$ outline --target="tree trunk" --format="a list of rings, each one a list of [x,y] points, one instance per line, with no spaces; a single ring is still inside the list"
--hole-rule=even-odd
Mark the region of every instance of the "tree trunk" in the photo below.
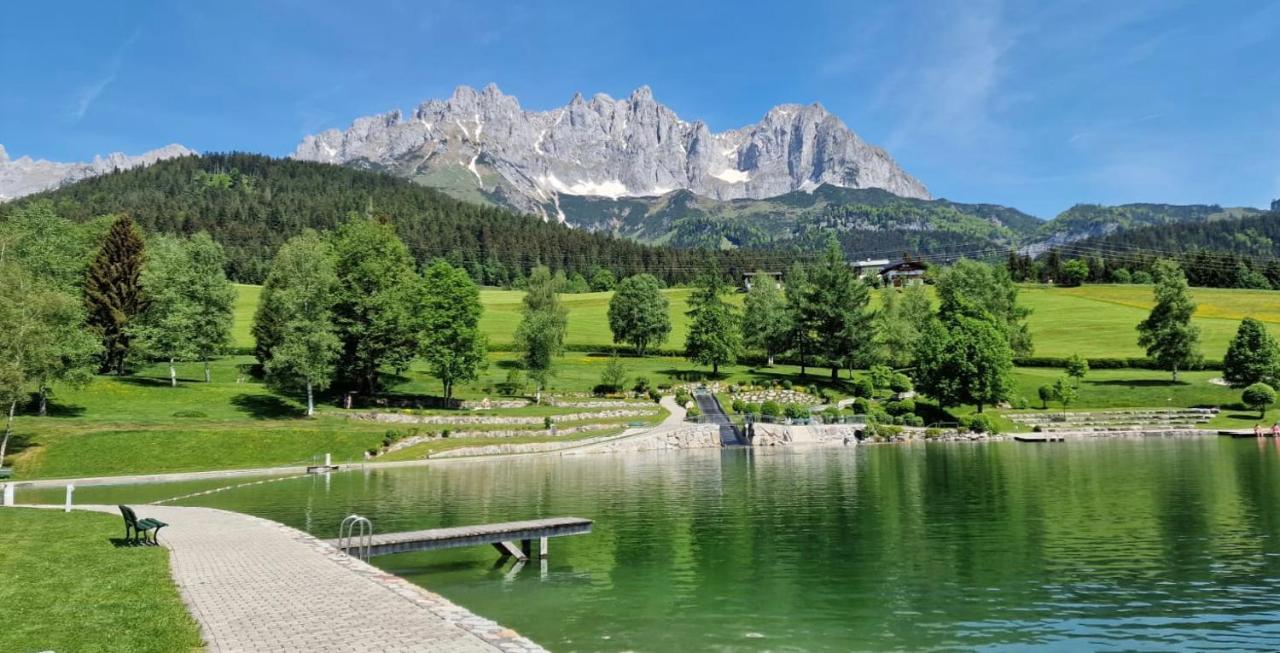
[[[1178,382],[1178,369],[1177,365],[1174,365],[1172,371],[1172,377],[1174,383]]]
[[[452,390],[453,392],[452,382],[445,380],[444,383],[444,391],[445,395],[446,407],[450,401],[452,397]]]
[[[47,416],[47,412],[49,389],[43,385],[39,391],[39,405],[38,414],[41,418]]]
[[[774,354],[771,353],[767,355],[767,367],[773,367],[774,365]]]
[[[211,380],[210,364],[208,358],[204,358],[204,368],[205,382],[210,384]]]
[[[169,371],[171,382],[171,387],[177,387],[176,371],[175,362],[173,358],[169,358]]]
[[[10,405],[3,439],[0,442],[0,466],[3,466],[3,462],[6,454],[7,446],[9,442],[12,431],[12,424],[15,414],[17,401],[13,400]]]
[[[536,386],[535,395],[535,405],[541,405],[541,399],[542,387],[540,383]]]
[[[836,366],[831,366],[831,382],[835,382],[839,380],[838,373],[839,368]]]
[[[314,408],[313,389],[312,384],[309,380],[306,385],[307,397],[307,416],[309,417],[314,416],[315,411]]]
[[[713,363],[713,376],[718,376],[718,363]]]

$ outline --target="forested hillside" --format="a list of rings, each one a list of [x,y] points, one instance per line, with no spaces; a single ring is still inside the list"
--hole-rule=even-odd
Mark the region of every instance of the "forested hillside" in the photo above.
[[[11,212],[33,202],[51,201],[59,215],[82,222],[105,214],[128,214],[149,233],[191,234],[206,230],[225,247],[229,260],[228,273],[236,282],[261,283],[275,251],[285,240],[307,228],[333,229],[351,214],[367,214],[393,223],[420,266],[435,258],[445,258],[465,268],[480,284],[512,285],[537,264],[590,276],[594,268],[609,268],[619,277],[648,271],[670,283],[688,281],[708,257],[709,253],[640,244],[605,234],[591,233],[499,209],[455,200],[439,192],[387,174],[249,154],[233,153],[176,158],[142,169],[119,171],[0,205],[0,221]],[[712,254],[730,272],[766,265],[761,254],[738,250]]]

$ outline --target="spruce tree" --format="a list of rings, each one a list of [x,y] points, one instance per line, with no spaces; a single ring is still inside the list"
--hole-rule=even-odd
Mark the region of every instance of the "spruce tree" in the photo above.
[[[145,247],[141,232],[129,216],[120,216],[114,221],[89,269],[84,288],[89,327],[102,339],[103,353],[99,368],[102,373],[124,374],[131,343],[130,331],[136,318],[146,309],[148,303],[140,281],[145,255]]]

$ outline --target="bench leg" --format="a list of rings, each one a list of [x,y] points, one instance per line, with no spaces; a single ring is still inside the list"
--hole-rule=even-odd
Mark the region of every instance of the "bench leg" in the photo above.
[[[160,526],[155,528],[152,534],[152,544],[158,546],[158,536],[159,530],[164,526]]]

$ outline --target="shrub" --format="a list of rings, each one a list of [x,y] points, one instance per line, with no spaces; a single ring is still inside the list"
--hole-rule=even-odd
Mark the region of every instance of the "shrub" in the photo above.
[[[806,388],[806,392],[811,395],[816,396],[819,394],[819,389],[817,385],[811,384]]]
[[[745,412],[746,402],[740,399],[734,398],[731,403],[731,409],[733,413],[741,414]]]
[[[638,377],[635,381],[633,388],[636,393],[645,394],[650,390],[650,383],[647,377]]]
[[[553,420],[551,416],[545,416],[543,424],[544,424],[544,429],[549,430],[553,427]]]
[[[906,399],[901,401],[890,401],[885,406],[886,412],[895,416],[904,415],[915,412],[916,405],[913,399]]]
[[[874,385],[870,378],[864,376],[859,378],[854,381],[853,393],[856,397],[871,398],[874,396]]]
[[[523,393],[526,386],[524,372],[519,369],[513,369],[508,372],[505,382],[497,384],[497,389],[499,393],[505,396],[511,396]]]
[[[875,389],[880,390],[889,389],[893,380],[894,372],[891,367],[881,364],[870,366],[868,372],[869,376]]]
[[[784,411],[785,416],[791,419],[807,419],[810,415],[810,411],[808,407],[800,404],[790,403],[785,406]]]
[[[762,416],[777,417],[782,415],[782,407],[777,401],[769,400],[762,403],[760,408]]]
[[[871,404],[868,399],[862,397],[858,397],[853,400],[852,407],[855,413],[865,415],[869,414]]]
[[[1153,277],[1149,272],[1143,271],[1137,271],[1132,274],[1132,282],[1135,284],[1148,285],[1153,283]]]
[[[841,411],[834,406],[828,406],[822,413],[823,418],[832,422],[836,422],[841,416]]]
[[[1260,419],[1265,417],[1265,413],[1268,407],[1276,402],[1276,391],[1268,384],[1259,382],[1249,386],[1242,392],[1242,401],[1246,406],[1260,410]]]
[[[750,415],[757,416],[761,414],[761,404],[757,403],[749,403],[745,405],[745,412]]]
[[[661,399],[662,393],[655,389],[650,389],[648,392],[648,397],[655,403],[659,403]]]
[[[1119,268],[1111,272],[1111,279],[1113,283],[1122,284],[1129,284],[1133,280],[1130,271],[1124,268]]]
[[[894,438],[902,435],[904,429],[900,426],[894,425],[888,426],[880,426],[876,429],[879,435],[886,438]]]
[[[924,437],[927,439],[935,439],[941,437],[943,431],[938,428],[927,428],[924,432]]]
[[[783,389],[787,390],[791,390],[793,387],[793,382],[788,379],[782,381],[781,385],[782,385]]]
[[[1050,401],[1056,401],[1056,392],[1054,386],[1050,384],[1046,384],[1038,387],[1038,396],[1042,403],[1042,408],[1047,409]]]
[[[890,389],[895,392],[898,393],[908,392],[913,390],[913,385],[911,380],[906,374],[900,373],[896,373],[892,375],[890,383]]]
[[[904,415],[904,423],[909,426],[920,427],[924,425],[924,421],[921,416],[913,414]]]
[[[675,400],[679,405],[683,406],[690,401],[691,397],[688,391],[684,388],[678,388],[675,393]]]
[[[1013,397],[1010,403],[1014,409],[1024,410],[1029,408],[1029,402],[1024,396],[1018,395]]]
[[[999,430],[994,421],[990,416],[982,413],[977,413],[963,417],[960,423],[975,433],[980,433],[997,434]]]
[[[891,416],[891,423],[895,425],[905,425],[905,421],[903,416],[899,415]]]
[[[697,418],[701,416],[701,409],[695,405],[691,406],[687,409],[687,418]]]
[[[622,389],[626,385],[627,372],[626,368],[620,359],[615,356],[607,364],[601,375],[601,382],[598,388],[605,389],[606,393],[611,392],[616,392]]]

